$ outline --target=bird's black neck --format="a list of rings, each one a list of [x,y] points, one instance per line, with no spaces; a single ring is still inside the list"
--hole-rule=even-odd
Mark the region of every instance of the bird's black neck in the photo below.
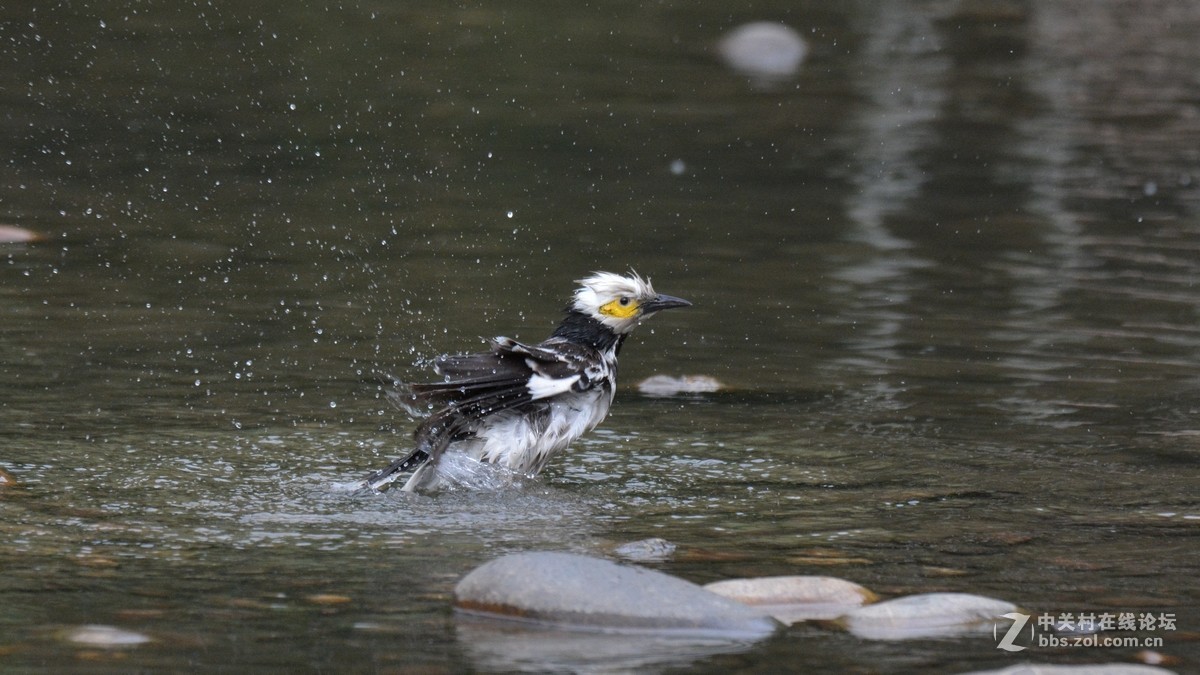
[[[614,353],[619,351],[626,335],[616,333],[599,321],[578,311],[569,309],[562,321],[554,331],[553,336],[565,339],[577,344],[587,345],[601,352],[605,352],[611,349]]]

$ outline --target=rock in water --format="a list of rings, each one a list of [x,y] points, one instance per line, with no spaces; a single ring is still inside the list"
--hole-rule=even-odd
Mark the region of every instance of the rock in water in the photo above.
[[[952,636],[992,630],[1000,622],[1006,630],[1010,620],[1003,615],[1019,611],[1016,605],[1005,601],[964,593],[928,593],[902,597],[866,606],[848,613],[836,620],[853,634],[866,639],[885,640],[897,640]]]
[[[0,224],[0,243],[30,243],[38,241],[40,238],[38,234],[32,231],[22,228],[14,226]]]
[[[873,592],[855,583],[835,577],[821,576],[779,576],[728,580],[706,584],[704,588],[720,595],[758,608],[769,613],[783,623],[788,625],[800,621],[833,619],[879,599]]]
[[[673,555],[677,548],[675,544],[661,538],[650,538],[619,545],[612,550],[615,555],[629,562],[663,562],[667,560]]]
[[[484,564],[464,577],[455,589],[456,607],[462,611],[501,618],[540,622],[561,627],[608,631],[660,632],[742,640],[766,638],[779,626],[768,614],[709,592],[695,584],[658,571],[570,553],[532,552],[506,556]]]
[[[686,394],[715,393],[723,389],[723,385],[713,377],[702,375],[687,375],[676,377],[665,375],[654,375],[638,383],[637,388],[643,395],[655,397],[664,397]]]
[[[74,628],[66,632],[64,637],[67,641],[88,646],[112,649],[137,646],[152,641],[148,636],[138,633],[117,628],[112,626],[89,624]]]
[[[718,43],[717,48],[719,53],[729,67],[753,77],[764,78],[786,78],[797,72],[807,53],[807,45],[804,40],[795,30],[781,23],[763,21],[744,24],[730,31]]]

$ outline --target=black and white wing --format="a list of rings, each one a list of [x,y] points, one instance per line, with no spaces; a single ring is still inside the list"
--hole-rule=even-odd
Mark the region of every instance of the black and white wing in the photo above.
[[[597,372],[589,367],[599,362],[599,356],[594,350],[563,340],[552,339],[533,346],[502,337],[491,341],[492,349],[484,353],[440,357],[435,363],[435,371],[443,376],[443,382],[411,385],[412,396],[418,405],[451,408],[461,415],[478,419],[502,410],[509,409],[571,391],[584,391],[592,386]]]
[[[399,474],[428,460],[436,460],[451,442],[472,436],[483,418],[507,410],[543,405],[537,402],[571,391],[584,391],[603,382],[606,371],[599,354],[590,348],[559,338],[552,338],[536,345],[527,345],[501,336],[491,341],[491,351],[473,354],[444,356],[435,361],[434,370],[444,378],[441,382],[406,385],[398,394],[398,399],[405,408],[435,411],[414,432],[415,448],[412,453],[366,479],[365,486],[377,489],[395,480]]]

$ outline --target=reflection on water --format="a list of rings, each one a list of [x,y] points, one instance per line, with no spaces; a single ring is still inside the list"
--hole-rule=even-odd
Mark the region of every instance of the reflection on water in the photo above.
[[[657,672],[669,667],[683,667],[706,657],[747,651],[751,645],[723,640],[681,636],[641,634],[634,632],[611,634],[599,632],[574,632],[495,621],[490,622],[463,616],[455,616],[456,637],[474,666],[482,670],[505,672],[558,672],[591,673]]]
[[[1035,612],[1177,612],[1181,632],[1195,630],[1196,579],[1200,233],[1195,77],[1200,10],[1185,3],[790,5],[769,17],[794,26],[811,50],[791,84],[758,90],[720,64],[711,43],[730,26],[727,6],[564,8],[242,7],[0,9],[0,128],[12,143],[0,170],[0,219],[47,235],[46,243],[0,245],[0,464],[17,482],[0,485],[0,668],[515,669],[559,662],[551,655],[507,654],[451,617],[450,589],[467,570],[503,552],[550,549],[607,555],[619,544],[658,536],[678,546],[658,567],[698,583],[737,576],[809,573],[842,575],[884,595],[957,590],[1002,598]],[[622,386],[609,421],[541,476],[502,491],[372,495],[347,487],[406,448],[412,426],[375,396],[373,373],[417,371],[441,352],[477,350],[481,334],[541,339],[581,273],[632,266],[697,302],[693,311],[638,334],[622,351]],[[670,646],[656,663],[714,671],[779,669],[957,672],[1007,664],[988,638],[895,647],[799,625],[779,639],[731,653]],[[652,374],[713,376],[729,386],[719,394],[643,398],[632,384]],[[151,643],[107,652],[67,646],[59,636],[92,623],[145,634]],[[1031,651],[1031,661],[1132,661],[1136,650]],[[1165,633],[1164,654],[1200,659],[1192,642]]]

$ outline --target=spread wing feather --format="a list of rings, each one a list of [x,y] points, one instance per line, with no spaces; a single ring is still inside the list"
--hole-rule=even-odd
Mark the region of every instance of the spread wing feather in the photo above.
[[[590,356],[587,349],[565,341],[549,340],[538,345],[529,346],[507,338],[498,338],[492,341],[492,351],[475,354],[444,356],[435,361],[435,371],[443,376],[443,381],[409,385],[412,394],[418,403],[456,407],[475,410],[490,397],[510,404],[501,407],[512,407],[534,399],[528,387],[534,375],[551,380],[566,380],[582,374]]]

